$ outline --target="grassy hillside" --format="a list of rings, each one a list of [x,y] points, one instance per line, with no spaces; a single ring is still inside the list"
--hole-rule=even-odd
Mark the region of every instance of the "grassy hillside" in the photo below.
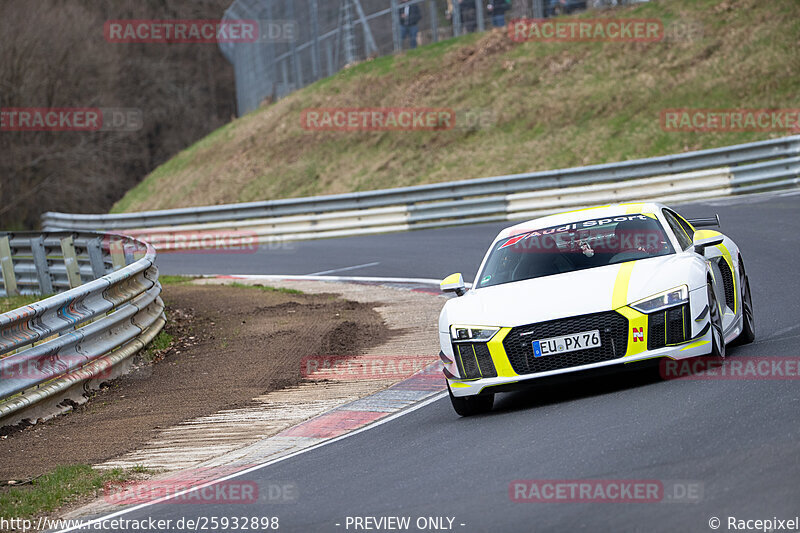
[[[783,133],[670,133],[661,130],[660,111],[665,108],[800,108],[800,3],[796,0],[657,0],[646,4],[584,16],[643,17],[661,19],[668,31],[665,41],[646,43],[512,43],[502,31],[468,35],[395,56],[378,58],[355,66],[226,125],[158,168],[114,207],[115,212],[259,200],[364,190],[566,167],[647,157],[787,135]],[[459,110],[489,110],[495,118],[494,126],[470,131],[459,129],[435,132],[310,132],[301,128],[300,113],[308,107],[379,107],[447,107]],[[689,28],[688,37],[672,32],[677,23]]]

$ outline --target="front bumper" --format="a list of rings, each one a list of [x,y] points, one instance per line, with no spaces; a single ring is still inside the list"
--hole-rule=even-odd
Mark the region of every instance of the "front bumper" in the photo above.
[[[442,333],[441,338],[444,372],[454,396],[461,397],[525,387],[532,380],[569,373],[627,364],[663,357],[682,359],[705,355],[711,352],[711,336],[708,313],[685,304],[685,309],[647,315],[628,307],[606,312],[511,328],[502,328],[490,341],[483,343],[451,343],[449,335]],[[599,328],[603,344],[598,348],[534,358],[532,347],[526,348],[527,341]]]

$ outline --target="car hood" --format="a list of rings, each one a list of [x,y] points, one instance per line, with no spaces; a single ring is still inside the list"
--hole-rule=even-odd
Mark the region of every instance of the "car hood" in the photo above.
[[[511,327],[561,318],[612,310],[615,290],[618,298],[626,304],[637,301],[662,291],[686,284],[691,290],[704,285],[706,266],[704,261],[694,254],[681,253],[618,264],[571,272],[472,290],[462,297],[449,300],[443,309],[440,318],[440,331],[447,332],[450,324],[478,325]]]

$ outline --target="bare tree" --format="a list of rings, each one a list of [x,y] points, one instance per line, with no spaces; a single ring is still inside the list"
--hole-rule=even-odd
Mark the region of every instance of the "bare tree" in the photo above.
[[[215,44],[119,44],[106,41],[103,31],[105,21],[113,19],[220,19],[230,0],[201,0],[177,2],[162,0],[124,0],[106,3],[83,0],[38,0],[34,2],[0,0],[0,108],[121,108],[140,110],[143,123],[138,131],[58,131],[48,132],[0,131],[0,228],[36,228],[41,213],[48,210],[80,212],[106,212],[124,193],[172,155],[229,121],[235,110],[233,72]]]

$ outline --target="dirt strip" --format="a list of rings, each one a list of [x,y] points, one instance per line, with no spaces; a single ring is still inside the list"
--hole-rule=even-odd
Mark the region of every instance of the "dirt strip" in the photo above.
[[[345,356],[362,354],[396,336],[366,297],[362,302],[344,300],[323,289],[311,294],[294,294],[250,288],[186,285],[167,285],[164,292],[170,321],[166,331],[174,337],[173,347],[158,356],[164,359],[156,364],[141,364],[135,372],[116,380],[71,413],[25,428],[4,428],[0,434],[0,480],[23,480],[46,472],[61,464],[115,462],[128,465],[138,449],[145,449],[166,436],[177,436],[181,428],[202,420],[210,421],[215,449],[199,453],[189,461],[179,461],[180,453],[172,455],[173,459],[147,461],[135,459],[133,463],[168,469],[179,468],[214,453],[223,453],[311,415],[328,405],[310,393],[287,399],[294,411],[287,415],[277,401],[263,401],[264,396],[279,390],[282,395],[303,385],[302,362],[304,357],[324,355]],[[246,417],[235,416],[226,421],[226,414],[263,410],[275,413],[275,429],[259,426]],[[322,396],[359,395],[357,388]],[[322,389],[338,389],[342,386],[315,382]],[[184,449],[196,449],[196,443],[183,440]]]
[[[379,362],[378,371],[368,371],[368,376],[351,365],[354,372],[331,372],[322,368],[329,359],[340,362],[333,351],[317,351],[310,360],[304,360],[301,372],[306,374],[309,368],[319,368],[319,374],[311,374],[311,378],[276,391],[256,396],[249,405],[218,411],[208,415],[197,417],[158,431],[144,446],[103,463],[101,467],[130,467],[140,465],[152,468],[172,471],[207,464],[215,458],[246,447],[310,418],[383,389],[409,376],[414,370],[438,360],[438,338],[436,328],[439,313],[445,300],[442,296],[400,288],[372,285],[307,281],[269,281],[270,286],[300,290],[309,295],[336,294],[347,301],[374,307],[386,328],[380,331],[381,340],[377,341],[373,335],[368,337],[371,342],[352,346],[347,353],[367,362],[359,368],[375,368],[375,362]],[[209,285],[233,282],[228,279],[208,279],[194,282]],[[393,361],[412,362],[401,368],[390,367]],[[236,279],[237,283],[249,284],[260,283]],[[307,354],[308,348],[299,346]]]
[[[321,282],[268,282],[271,286],[298,289],[309,295],[328,295],[332,293],[362,305],[374,305],[388,331],[381,344],[360,348],[360,355],[346,359],[345,369],[356,369],[355,375],[321,367],[312,373],[302,372],[307,378],[299,384],[258,396],[250,405],[195,418],[159,431],[149,442],[135,450],[99,465],[103,467],[128,467],[142,465],[164,471],[145,484],[131,487],[133,494],[147,502],[161,494],[163,488],[186,488],[302,448],[363,425],[366,421],[357,415],[368,415],[371,421],[428,396],[443,388],[441,372],[414,374],[410,380],[406,372],[416,369],[405,367],[392,374],[392,362],[411,362],[415,365],[427,365],[438,360],[437,318],[445,299],[439,294],[386,286]],[[118,510],[125,502],[107,494],[102,498],[62,514],[63,518],[94,516]],[[225,283],[255,283],[250,281],[214,279],[195,282],[210,285]],[[402,385],[409,382],[420,383],[424,392],[403,389]],[[357,400],[362,398],[370,405],[360,407]],[[376,361],[386,363],[373,373]],[[347,413],[336,410],[349,407]]]

